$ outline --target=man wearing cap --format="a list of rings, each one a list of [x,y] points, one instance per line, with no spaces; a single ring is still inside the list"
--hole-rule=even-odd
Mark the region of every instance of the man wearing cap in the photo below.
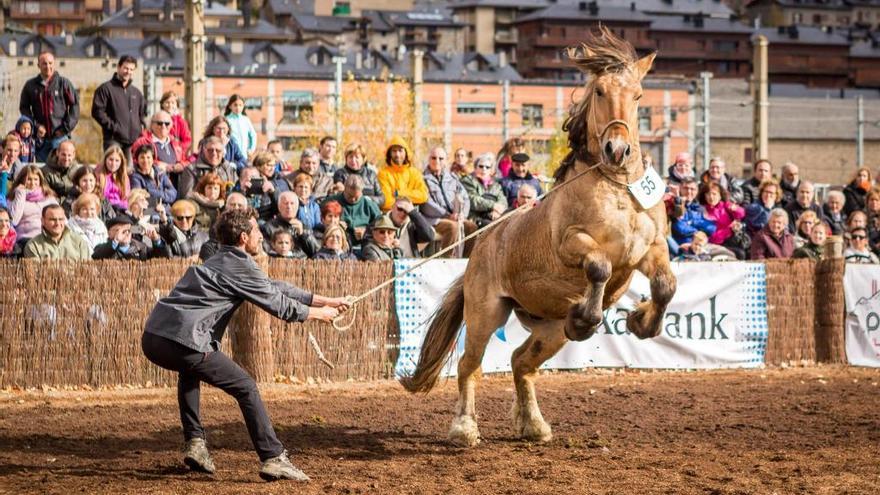
[[[414,205],[420,205],[426,202],[428,198],[428,190],[421,172],[412,165],[412,158],[404,140],[398,136],[393,136],[386,151],[386,166],[381,169],[378,174],[378,181],[383,193],[385,201],[383,205],[380,205],[382,212],[390,211],[398,197],[407,197]]]
[[[152,249],[142,242],[132,238],[132,220],[126,215],[120,215],[110,219],[106,223],[108,231],[108,240],[96,246],[92,255],[93,259],[98,260],[111,259],[144,261],[150,258],[152,253]]]
[[[517,198],[518,191],[522,185],[527,184],[533,187],[539,197],[542,193],[541,182],[530,173],[528,162],[530,158],[526,153],[516,153],[511,156],[512,163],[510,172],[508,176],[501,180],[501,186],[507,199],[509,205],[513,205]]]
[[[398,229],[391,220],[388,215],[383,215],[377,221],[373,223],[371,228],[372,238],[364,247],[362,251],[361,258],[365,261],[383,261],[403,258],[403,253],[399,246],[399,241],[396,237]]]

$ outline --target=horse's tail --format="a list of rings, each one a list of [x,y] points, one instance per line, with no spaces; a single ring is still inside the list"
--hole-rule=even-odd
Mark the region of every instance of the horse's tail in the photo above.
[[[464,305],[463,275],[455,281],[444,297],[442,304],[434,314],[429,328],[423,342],[420,355],[415,372],[410,376],[401,377],[400,381],[404,388],[410,392],[429,392],[436,384],[441,371],[446,363],[456,343],[458,333],[463,321]]]

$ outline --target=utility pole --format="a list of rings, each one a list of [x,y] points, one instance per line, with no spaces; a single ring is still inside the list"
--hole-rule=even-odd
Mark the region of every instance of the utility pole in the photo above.
[[[414,120],[413,125],[413,152],[416,157],[421,157],[423,116],[422,106],[423,96],[423,60],[424,52],[420,50],[414,50],[412,53],[412,68],[413,72],[412,77],[413,115]]]
[[[752,88],[753,110],[753,139],[752,148],[753,163],[761,159],[769,158],[768,119],[768,48],[769,42],[765,36],[760,35],[755,38],[753,61]]]
[[[502,83],[502,137],[503,143],[507,142],[509,138],[509,128],[510,94],[510,81],[505,79]]]
[[[184,110],[192,130],[205,129],[207,116],[206,107],[205,44],[206,40],[204,25],[204,0],[185,0],[185,31],[184,35],[185,57],[184,78],[186,105]]]
[[[701,72],[702,84],[702,96],[703,100],[702,104],[703,108],[702,117],[703,136],[702,147],[702,171],[708,170],[708,165],[710,158],[711,149],[710,142],[710,80],[714,75],[710,72]]]
[[[342,119],[342,65],[348,60],[344,57],[336,56],[331,59],[335,65],[334,109],[335,121],[335,137],[337,143],[342,143],[342,137],[343,131],[341,117]]]
[[[860,167],[864,166],[864,128],[865,124],[864,111],[864,101],[863,96],[859,95],[857,98],[857,137],[856,160],[856,166]]]

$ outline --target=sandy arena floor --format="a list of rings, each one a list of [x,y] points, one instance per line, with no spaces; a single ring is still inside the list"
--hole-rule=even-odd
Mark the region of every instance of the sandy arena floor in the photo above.
[[[479,385],[477,402],[484,442],[470,451],[451,447],[444,441],[455,399],[454,383],[447,382],[428,396],[409,396],[394,382],[329,384],[310,386],[274,385],[263,389],[271,416],[295,463],[314,479],[310,484],[264,483],[257,476],[258,464],[235,402],[213,389],[203,394],[202,411],[218,473],[213,477],[188,472],[181,462],[181,437],[173,389],[78,391],[0,391],[0,493],[204,493],[217,494],[284,493],[401,493],[546,494],[579,493],[809,494],[880,493],[880,370],[826,366],[811,368],[744,371],[680,372],[605,371],[544,374],[537,383],[544,417],[554,426],[555,440],[543,446],[512,439],[508,415],[513,391],[510,376],[485,377]]]

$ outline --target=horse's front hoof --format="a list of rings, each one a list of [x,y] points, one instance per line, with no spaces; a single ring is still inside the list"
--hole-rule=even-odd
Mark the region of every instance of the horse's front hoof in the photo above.
[[[480,436],[477,424],[475,420],[469,416],[459,416],[454,419],[448,434],[448,438],[451,443],[456,446],[468,448],[476,446],[480,443]]]
[[[640,339],[645,339],[657,337],[661,333],[662,327],[662,321],[658,319],[655,323],[648,318],[647,313],[643,306],[639,306],[635,311],[631,312],[627,318],[626,323],[628,331]]]
[[[564,331],[566,338],[573,341],[585,341],[596,333],[597,324],[585,319],[570,314],[566,320]]]

